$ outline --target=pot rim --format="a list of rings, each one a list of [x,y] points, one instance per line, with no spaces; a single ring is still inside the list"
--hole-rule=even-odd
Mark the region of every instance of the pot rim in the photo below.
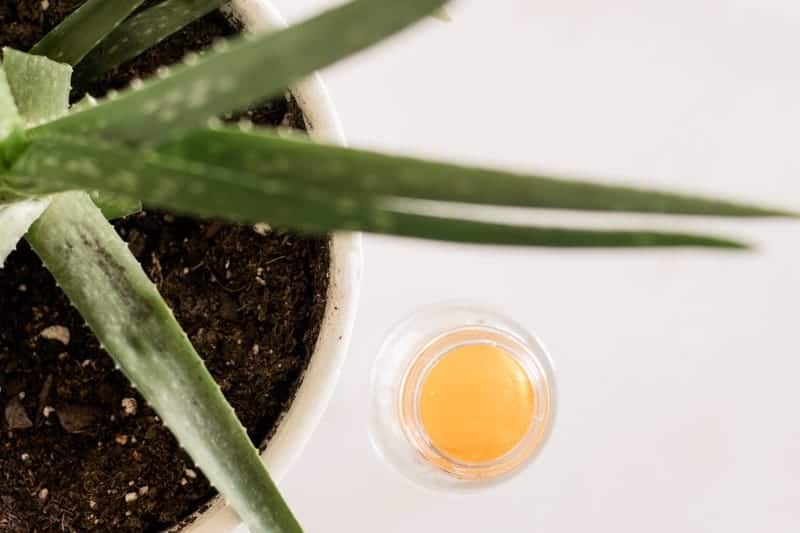
[[[339,378],[347,353],[356,316],[362,271],[362,241],[360,233],[335,233],[331,240],[329,285],[325,310],[316,346],[291,405],[283,415],[275,432],[261,455],[274,480],[279,482],[299,456],[325,412]],[[292,94],[303,111],[310,136],[315,140],[343,146],[347,144],[340,122],[321,77],[316,73],[291,88]],[[259,32],[286,27],[286,22],[270,0],[233,0],[224,9],[231,16],[242,23],[246,31]],[[219,533],[232,530],[241,523],[234,511],[217,496],[206,508],[195,513],[173,530],[183,533]]]

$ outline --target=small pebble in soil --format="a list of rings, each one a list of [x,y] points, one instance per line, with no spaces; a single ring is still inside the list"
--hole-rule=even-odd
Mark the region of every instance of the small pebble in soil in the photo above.
[[[44,339],[58,341],[65,345],[70,344],[70,330],[64,326],[60,325],[53,325],[44,329],[40,332],[40,336]]]
[[[45,500],[49,497],[49,492],[47,488],[42,488],[39,492],[37,497],[41,500]]]
[[[142,496],[146,495],[149,491],[149,486],[145,486],[147,485],[140,487],[138,491],[139,495]]]
[[[51,406],[45,406],[43,409],[42,413],[46,418],[50,416],[55,410],[56,409]]]
[[[122,407],[125,415],[131,416],[136,414],[138,408],[136,398],[128,398],[123,398],[121,402]]]
[[[17,397],[12,397],[5,406],[5,421],[9,429],[14,430],[18,430],[31,428],[33,424],[19,398]]]
[[[127,444],[129,439],[127,435],[117,435],[115,438],[115,442],[120,445],[125,445]]]
[[[138,494],[134,492],[130,492],[125,494],[124,498],[126,503],[131,503],[135,502],[138,498]]]
[[[94,424],[99,419],[99,410],[91,406],[70,404],[66,404],[58,407],[56,411],[57,417],[62,428],[69,433],[79,433],[84,431]]]
[[[195,479],[197,478],[197,474],[193,469],[187,468],[184,472],[186,477],[190,479]]]
[[[265,223],[258,223],[253,226],[253,230],[258,234],[264,236],[265,236],[269,233],[270,229],[271,229],[269,225]]]

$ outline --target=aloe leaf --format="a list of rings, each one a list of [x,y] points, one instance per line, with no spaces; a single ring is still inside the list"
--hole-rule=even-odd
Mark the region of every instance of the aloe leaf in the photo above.
[[[14,251],[17,245],[26,233],[35,220],[42,214],[49,204],[49,199],[40,199],[36,200],[28,200],[0,206],[0,268],[2,268],[6,259],[10,253]]]
[[[300,182],[334,191],[407,198],[527,207],[698,215],[760,217],[788,215],[783,211],[671,193],[561,179],[538,175],[525,175],[489,169],[474,168],[312,143],[295,137],[287,138],[263,130],[245,133],[235,128],[196,130],[176,142],[163,147],[158,150],[187,160],[198,161],[270,179],[291,182]]]
[[[124,196],[118,195],[96,190],[94,190],[89,193],[90,198],[100,209],[106,219],[111,220],[122,218],[140,212],[142,209],[141,201]]]
[[[89,0],[66,18],[31,49],[31,53],[47,57],[60,62],[67,63],[74,66],[137,8],[145,0]]]
[[[5,64],[0,63],[0,169],[7,170],[21,151],[25,144],[22,133],[24,121],[17,108],[5,69]],[[0,203],[4,203],[4,193],[0,186]]]
[[[0,104],[7,113],[18,108],[18,112],[30,123],[39,123],[61,116],[67,112],[70,87],[71,66],[54,61],[46,57],[21,52],[5,47],[3,67],[7,77],[9,92],[13,97],[8,108],[3,101],[3,89],[0,83]],[[119,218],[141,210],[141,206],[138,201],[105,193],[93,192],[92,197],[108,218]],[[0,150],[8,154],[7,159],[9,165],[24,148],[24,142],[13,136],[0,144]],[[17,238],[21,238],[25,230],[21,230]],[[0,187],[4,180],[0,177]]]
[[[0,206],[4,207],[18,202],[33,199],[32,195],[18,193],[16,190],[12,190],[6,185],[4,177],[0,177]]]
[[[399,236],[477,244],[489,244],[565,248],[628,248],[651,247],[695,247],[749,249],[748,245],[738,241],[709,236],[682,233],[640,230],[598,230],[590,229],[510,225],[452,218],[445,218],[406,212],[390,212],[380,225],[375,225],[380,231]],[[368,220],[363,229],[370,232]]]
[[[277,490],[239,421],[168,307],[124,242],[84,192],[59,194],[27,234],[27,239],[115,362],[164,421],[199,467],[255,533],[302,531]]]
[[[14,133],[20,130],[23,126],[23,121],[17,108],[7,76],[4,63],[0,63],[0,140],[4,140]]]
[[[42,58],[31,61],[32,56],[6,48],[4,52],[4,60],[0,70],[0,144],[4,168],[11,164],[18,156],[24,144],[20,134],[25,118],[38,117],[44,118],[66,112],[66,96],[69,91],[69,68]],[[40,216],[49,204],[49,199],[34,199],[19,201],[21,197],[13,194],[4,187],[0,178],[0,205],[0,222],[0,268],[36,219]],[[31,83],[27,90],[22,88],[25,83]],[[66,74],[66,87],[64,83],[64,74]]]
[[[42,56],[33,55],[8,48],[3,48],[4,66],[10,87],[19,112],[24,116],[28,124],[36,124],[53,119],[66,113],[68,109],[72,70],[70,65],[58,62]]]
[[[696,246],[743,247],[740,243],[709,237],[653,232],[599,231],[517,226],[437,217],[400,211],[383,196],[339,192],[289,180],[274,180],[221,167],[180,159],[156,152],[134,150],[104,141],[49,137],[35,140],[12,169],[12,174],[24,180],[18,187],[27,194],[41,194],[73,189],[98,189],[141,199],[147,204],[185,213],[248,222],[266,221],[275,225],[312,233],[324,233],[336,230],[354,230],[473,243],[542,246]]]
[[[74,80],[77,85],[81,85],[134,58],[197,19],[220,7],[227,0],[166,0],[166,1],[132,16],[119,26],[83,59],[76,69]]]
[[[33,133],[68,131],[74,134],[92,133],[104,135],[123,141],[157,144],[174,137],[187,129],[203,125],[211,118],[227,112],[244,109],[277,93],[304,76],[367,47],[401,30],[444,4],[446,0],[355,0],[288,29],[272,33],[244,36],[201,57],[193,56],[189,63],[175,68],[164,76],[150,80],[94,107],[74,113],[36,129]]]
[[[53,196],[27,234],[29,242],[117,364],[159,414],[200,468],[255,533],[300,531],[299,526],[282,499],[243,428],[168,307],[135,258],[87,193],[68,192]],[[3,181],[34,184],[39,177],[12,177],[6,173]],[[92,173],[93,166],[73,155],[68,160],[77,162],[82,171]],[[43,57],[30,63],[46,70],[51,62]],[[40,96],[48,92],[47,88],[33,85],[26,88]],[[15,74],[28,71],[8,69],[9,79],[13,88]],[[47,78],[37,74],[31,78],[36,84],[44,84]],[[54,175],[69,174],[76,169],[54,169]],[[18,158],[22,160],[29,149],[28,145]],[[39,215],[32,208],[29,219]]]
[[[449,12],[444,6],[433,13],[433,16],[443,22],[452,22],[452,17]]]

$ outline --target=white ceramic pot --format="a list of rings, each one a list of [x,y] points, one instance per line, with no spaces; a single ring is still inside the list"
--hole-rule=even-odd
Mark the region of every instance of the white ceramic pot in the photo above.
[[[279,482],[299,455],[318,423],[330,399],[345,359],[357,308],[362,266],[361,234],[335,234],[332,240],[330,280],[326,308],[317,344],[296,396],[262,455],[263,460],[275,480]],[[292,92],[302,109],[312,138],[329,143],[346,144],[338,119],[321,80],[316,74],[292,88]],[[285,27],[286,23],[269,0],[233,0],[227,10],[231,16],[241,22],[246,30],[252,32],[267,31]],[[182,533],[223,533],[232,531],[240,522],[239,517],[218,497],[209,508],[195,515],[188,524],[181,529]]]

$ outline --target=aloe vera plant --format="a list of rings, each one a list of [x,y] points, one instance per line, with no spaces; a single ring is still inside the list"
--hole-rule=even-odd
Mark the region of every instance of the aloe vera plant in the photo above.
[[[753,217],[788,215],[781,211],[677,194],[475,168],[322,145],[268,131],[223,126],[213,117],[250,106],[280,92],[305,75],[378,42],[442,8],[446,0],[355,0],[290,28],[274,33],[236,38],[148,80],[134,82],[129,89],[96,102],[87,100],[68,108],[70,85],[93,79],[152,46],[186,24],[223,4],[222,0],[168,0],[142,11],[141,0],[89,0],[30,51],[5,50],[0,76],[0,264],[24,235],[116,363],[152,406],[205,474],[254,532],[300,531],[299,525],[278,492],[243,429],[167,305],[107,219],[135,211],[141,203],[188,214],[271,224],[310,233],[356,230],[463,242],[566,247],[704,246],[738,248],[743,244],[718,237],[667,232],[518,226],[428,215],[414,208],[417,200],[477,205],[498,205],[535,208]]]

